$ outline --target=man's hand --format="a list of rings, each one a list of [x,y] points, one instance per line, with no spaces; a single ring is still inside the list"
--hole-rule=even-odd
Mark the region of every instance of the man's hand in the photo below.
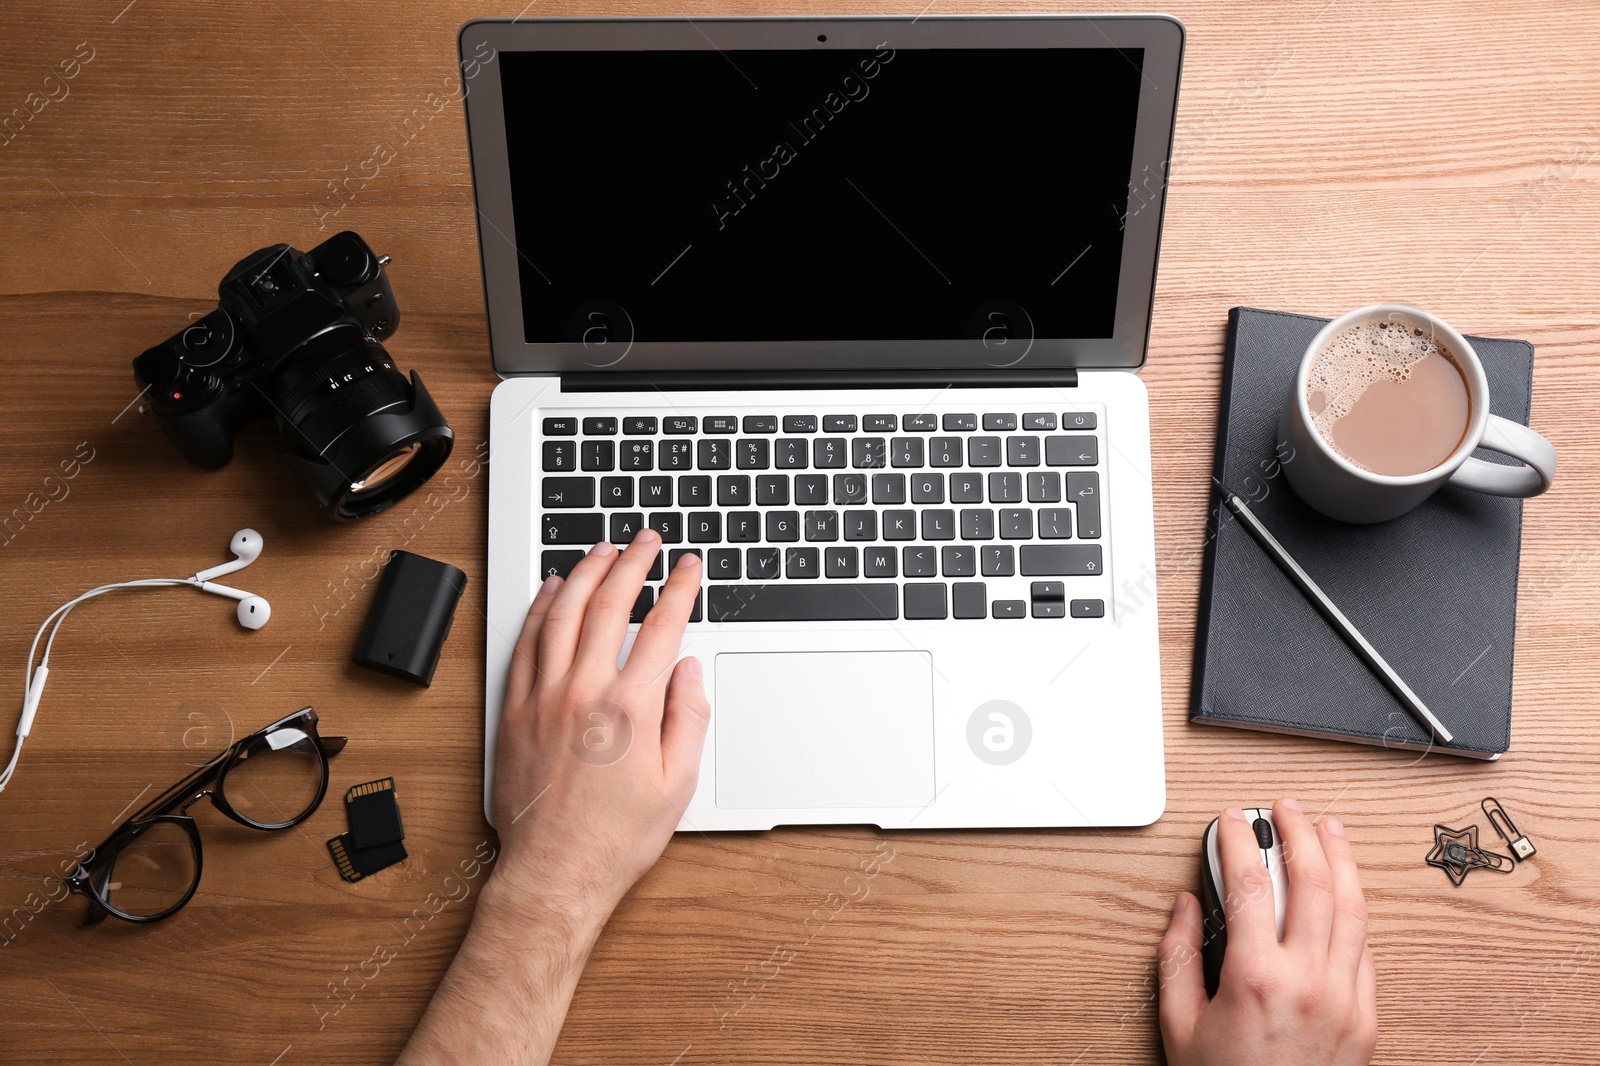
[[[644,530],[622,554],[611,543],[598,544],[565,580],[550,578],[535,596],[510,667],[498,743],[493,808],[501,843],[499,860],[479,899],[468,935],[400,1059],[406,1065],[456,1062],[542,1064],[548,1061],[585,962],[614,906],[661,854],[694,790],[710,713],[697,660],[677,657],[703,574],[697,556],[682,556],[637,634],[624,668],[617,665],[634,603],[663,542],[654,531]]]
[[[1179,893],[1169,929],[1159,948],[1161,1028],[1169,1066],[1280,1066],[1285,1063],[1316,1063],[1328,1066],[1365,1066],[1373,1055],[1377,1034],[1374,963],[1366,945],[1367,915],[1351,847],[1339,820],[1326,817],[1314,828],[1297,802],[1286,798],[1274,805],[1274,823],[1282,839],[1288,883],[1284,941],[1277,942],[1271,884],[1251,828],[1238,808],[1225,810],[1218,827],[1227,927],[1227,947],[1217,995],[1207,999],[1200,957],[1205,916],[1193,894]]]
[[[678,660],[680,644],[701,584],[698,557],[683,555],[636,636],[625,666],[617,668],[630,612],[662,544],[659,535],[646,528],[621,554],[609,543],[598,544],[563,580],[549,578],[535,597],[511,662],[500,728],[493,807],[503,849],[495,877],[502,887],[539,895],[543,902],[606,915],[660,856],[694,790],[710,712],[697,659]]]

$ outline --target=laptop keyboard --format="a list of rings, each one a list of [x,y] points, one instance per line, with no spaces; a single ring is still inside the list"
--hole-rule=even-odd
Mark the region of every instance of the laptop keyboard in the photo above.
[[[633,621],[643,621],[667,568],[687,551],[702,556],[706,582],[691,621],[736,622],[1104,618],[1102,427],[1096,412],[992,412],[779,414],[547,413],[539,442],[540,573],[564,576],[601,539],[625,546],[645,526],[659,532],[665,545],[633,610]]]

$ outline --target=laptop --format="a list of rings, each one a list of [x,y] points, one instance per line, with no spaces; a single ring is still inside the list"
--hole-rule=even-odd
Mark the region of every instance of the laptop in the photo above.
[[[491,404],[485,784],[487,810],[506,669],[532,595],[547,574],[565,574],[597,540],[625,543],[647,525],[663,535],[663,555],[634,609],[639,622],[679,552],[700,552],[706,579],[681,649],[701,659],[713,711],[696,793],[681,815],[680,830],[754,830],[789,824],[869,824],[889,828],[1131,826],[1155,821],[1165,804],[1148,403],[1142,382],[1183,37],[1182,24],[1167,16],[919,17],[470,21],[459,37],[496,389]],[[622,756],[602,735],[592,760]]]

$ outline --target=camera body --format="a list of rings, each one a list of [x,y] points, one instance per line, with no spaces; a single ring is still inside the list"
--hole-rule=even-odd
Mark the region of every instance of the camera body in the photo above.
[[[219,308],[134,359],[135,376],[164,432],[183,456],[201,468],[218,469],[232,460],[234,438],[247,426],[270,414],[285,440],[285,453],[324,509],[337,519],[361,518],[387,508],[430,477],[448,457],[454,433],[414,372],[407,382],[380,343],[398,327],[400,314],[382,259],[353,231],[342,231],[306,253],[283,243],[259,250],[239,261],[219,283]]]

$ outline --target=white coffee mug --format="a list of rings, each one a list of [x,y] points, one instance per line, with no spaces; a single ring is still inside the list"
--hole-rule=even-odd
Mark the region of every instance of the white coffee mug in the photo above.
[[[1521,424],[1489,413],[1488,382],[1480,359],[1471,344],[1451,326],[1430,313],[1408,305],[1388,303],[1360,307],[1329,322],[1310,343],[1304,353],[1280,419],[1280,439],[1294,449],[1282,468],[1295,490],[1306,503],[1326,516],[1353,523],[1374,523],[1394,518],[1417,506],[1445,484],[1497,496],[1530,497],[1548,490],[1554,478],[1557,464],[1555,449],[1545,437]],[[1335,336],[1349,328],[1376,321],[1397,321],[1427,331],[1449,349],[1467,383],[1470,407],[1469,424],[1461,443],[1444,461],[1426,471],[1405,475],[1379,474],[1359,467],[1337,453],[1315,427],[1307,399],[1307,386],[1313,363]],[[1522,466],[1498,465],[1471,456],[1480,447],[1521,460]]]

